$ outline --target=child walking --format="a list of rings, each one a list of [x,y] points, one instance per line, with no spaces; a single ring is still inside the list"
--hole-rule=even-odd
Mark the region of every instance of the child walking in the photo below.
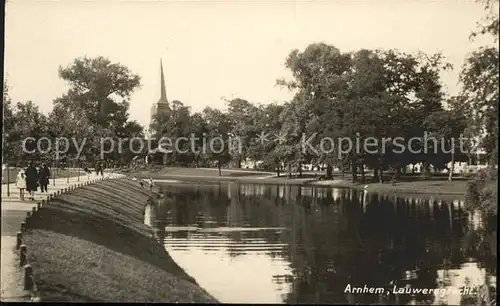
[[[18,173],[16,180],[16,187],[19,189],[20,193],[20,198],[23,202],[24,200],[24,192],[26,188],[26,177],[25,173],[23,169],[21,169]]]

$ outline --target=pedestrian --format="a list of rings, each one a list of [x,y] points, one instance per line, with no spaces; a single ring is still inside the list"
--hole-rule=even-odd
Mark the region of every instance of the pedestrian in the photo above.
[[[34,200],[34,195],[37,190],[38,186],[39,179],[38,178],[38,172],[32,161],[30,161],[28,166],[25,171],[26,179],[26,190],[29,194],[31,200]]]
[[[16,182],[16,187],[19,189],[20,193],[20,198],[23,202],[24,200],[24,192],[26,188],[26,177],[25,173],[23,169],[20,169],[17,175]]]
[[[103,176],[103,168],[102,164],[98,162],[96,165],[95,169],[96,173],[96,175],[99,175],[100,172],[101,176]]]
[[[46,164],[44,163],[43,163],[40,168],[39,173],[39,183],[41,188],[41,192],[48,192],[48,186],[50,178],[50,170]]]
[[[8,169],[7,168],[7,165],[6,164],[2,164],[2,183],[4,179],[4,170]]]
[[[151,192],[153,189],[154,183],[152,178],[149,178],[149,186]]]

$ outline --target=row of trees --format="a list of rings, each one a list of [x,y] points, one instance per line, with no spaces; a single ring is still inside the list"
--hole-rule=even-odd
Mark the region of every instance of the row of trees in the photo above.
[[[483,0],[487,13],[486,17],[479,25],[478,30],[473,33],[472,38],[485,35],[492,37],[495,45],[491,46],[483,46],[471,54],[466,60],[461,76],[461,80],[464,85],[463,94],[466,98],[465,111],[468,117],[468,128],[477,134],[481,129],[485,136],[483,144],[490,157],[489,168],[479,174],[469,185],[466,197],[466,202],[469,209],[480,211],[483,217],[483,226],[477,233],[477,245],[481,248],[496,249],[497,231],[498,187],[498,170],[495,166],[498,162],[498,127],[499,79],[499,64],[500,60],[498,47],[500,27],[499,0]]]
[[[327,177],[331,177],[334,166],[351,173],[354,182],[360,173],[363,182],[366,168],[374,169],[374,176],[382,182],[384,170],[393,169],[397,180],[401,169],[411,163],[423,163],[427,174],[431,165],[441,170],[448,161],[465,157],[445,152],[443,148],[450,150],[452,143],[432,144],[428,152],[416,154],[406,150],[399,154],[392,153],[393,144],[387,143],[367,152],[335,146],[324,152],[319,149],[324,147],[323,138],[348,138],[354,143],[368,138],[423,137],[426,132],[444,142],[458,137],[467,130],[463,96],[445,99],[439,79],[439,71],[451,68],[445,63],[441,54],[428,55],[421,53],[414,55],[391,50],[363,50],[345,53],[333,46],[322,43],[309,45],[303,52],[292,50],[285,63],[293,74],[294,80],[278,80],[277,84],[295,91],[295,96],[291,101],[283,103],[255,104],[240,98],[227,101],[227,111],[207,107],[202,112],[194,113],[180,101],[173,101],[168,112],[160,113],[152,125],[156,139],[166,136],[173,140],[192,135],[197,137],[199,150],[192,151],[190,142],[183,143],[185,153],[174,150],[172,163],[187,165],[208,165],[215,162],[220,168],[232,162],[239,167],[246,158],[262,161],[264,168],[280,171],[284,164],[290,173],[305,163],[327,164]],[[128,120],[129,96],[140,85],[139,78],[121,65],[111,63],[107,58],[77,58],[71,66],[60,68],[60,77],[70,84],[68,92],[55,99],[53,111],[47,117],[30,101],[12,106],[8,97],[8,92],[4,90],[6,142],[7,156],[23,159],[33,158],[33,154],[22,152],[22,142],[26,137],[54,139],[58,137],[76,138],[80,143],[70,144],[67,156],[75,158],[78,146],[86,138],[84,156],[91,158],[99,155],[99,140],[106,137],[127,138],[143,136],[143,129],[137,122]],[[204,139],[209,139],[216,137],[224,139],[223,151],[201,153]],[[106,154],[106,158],[128,162],[135,155],[126,143],[120,153],[116,150]],[[317,135],[308,143],[320,153],[304,150],[303,136]],[[231,150],[231,137],[237,137],[240,150]],[[36,142],[27,143],[28,149],[35,149]],[[283,135],[279,141],[273,141],[276,135]],[[38,154],[38,158],[54,157]],[[264,142],[258,135],[267,135]]]
[[[397,178],[401,169],[412,163],[423,163],[427,174],[431,165],[442,170],[447,162],[466,157],[446,152],[459,150],[459,143],[449,141],[466,132],[467,120],[462,109],[464,101],[462,97],[445,98],[439,78],[441,69],[449,69],[441,54],[428,55],[421,53],[414,55],[391,50],[363,50],[345,53],[333,46],[322,43],[310,44],[303,52],[294,49],[286,59],[286,66],[293,72],[294,80],[278,80],[277,84],[295,91],[295,97],[289,102],[260,105],[238,98],[227,101],[227,111],[222,111],[208,107],[199,113],[193,113],[179,101],[174,101],[169,112],[158,115],[151,128],[157,132],[156,137],[166,136],[173,138],[194,135],[198,138],[225,137],[229,143],[231,136],[237,136],[242,146],[242,150],[232,150],[229,145],[223,153],[201,155],[183,154],[175,157],[174,161],[185,163],[215,161],[222,165],[232,162],[238,165],[247,158],[262,161],[265,168],[279,170],[284,163],[290,172],[294,169],[300,170],[303,163],[327,164],[327,176],[331,176],[334,166],[349,171],[356,182],[359,173],[363,181],[366,168],[374,169],[374,177],[382,181],[384,170],[393,169]],[[353,144],[373,136],[377,139],[401,137],[408,139],[415,137],[423,138],[426,132],[445,144],[429,142],[427,152],[423,152],[424,143],[411,146],[414,152],[421,148],[423,153],[411,153],[408,149],[401,153],[393,153],[394,145],[390,143],[380,144],[377,150],[361,151],[335,146],[325,149],[325,143],[320,140],[328,137],[332,139],[349,138]],[[313,149],[304,152],[304,134],[307,140],[316,135],[309,143]],[[280,141],[261,141],[261,135],[269,135],[269,140],[283,134]]]
[[[135,121],[129,120],[129,99],[132,92],[140,86],[140,78],[132,73],[125,67],[102,57],[92,58],[77,58],[71,65],[59,68],[59,76],[70,85],[68,91],[53,101],[53,110],[47,115],[43,114],[37,105],[31,101],[14,103],[10,99],[8,89],[8,82],[4,81],[3,103],[4,115],[3,129],[4,145],[1,151],[7,163],[22,163],[31,159],[52,161],[56,159],[76,159],[79,147],[83,148],[80,158],[92,161],[99,156],[100,144],[100,139],[111,136],[115,138],[122,137],[138,137],[143,135],[143,127]],[[133,157],[133,153],[127,150],[128,146],[123,146],[125,150],[120,156],[115,151],[107,157],[114,159],[129,160]],[[68,150],[62,154],[56,154],[54,147],[59,144],[60,151],[66,151],[67,144],[61,140],[57,143],[56,139],[63,137],[70,139]],[[34,137],[30,140],[25,141],[28,137]],[[27,152],[35,149],[34,153]]]

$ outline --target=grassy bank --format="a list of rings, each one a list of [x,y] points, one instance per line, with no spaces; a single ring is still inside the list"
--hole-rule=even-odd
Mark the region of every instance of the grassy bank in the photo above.
[[[360,189],[365,189],[368,191],[386,193],[384,192],[389,192],[405,194],[417,194],[440,195],[455,195],[464,196],[467,190],[468,180],[460,179],[454,180],[450,182],[445,179],[439,178],[441,179],[427,180],[422,180],[404,181],[393,184],[389,182],[387,183],[369,183],[365,184],[357,183],[350,182],[352,181],[340,179],[328,181],[322,181],[310,182],[310,184],[317,185],[324,185],[338,187],[344,187]]]
[[[55,176],[55,178],[76,177],[79,175],[83,177],[85,174],[83,170],[78,171],[74,169],[63,169],[65,170],[57,169],[51,169],[51,175]],[[5,171],[4,169],[3,175],[2,184],[7,184],[7,182],[11,183],[15,183],[16,182],[16,178],[19,171],[19,168],[10,168],[8,174],[6,169]]]
[[[233,178],[244,177],[269,176],[273,176],[276,174],[273,172],[268,172],[256,170],[240,169],[221,169],[222,176],[219,176],[219,171],[215,168],[193,168],[171,167],[167,167],[157,170],[141,170],[129,173],[140,176],[154,176],[158,177],[167,176],[188,176],[211,177]]]
[[[202,303],[218,302],[197,285],[171,258],[164,248],[152,238],[152,230],[144,224],[144,207],[153,194],[139,186],[138,182],[128,179],[104,181],[72,191],[71,193],[62,195],[48,205],[44,206],[29,223],[29,229],[24,239],[29,251],[29,259],[34,268],[36,282],[41,294],[42,301],[51,302],[139,302]]]
[[[363,189],[373,192],[407,194],[414,194],[444,196],[464,196],[467,190],[469,180],[457,178],[450,182],[444,177],[437,177],[433,179],[423,180],[418,177],[405,177],[401,181],[394,184],[390,183],[352,183],[349,177],[337,177],[331,180],[319,180],[318,176],[309,175],[309,176],[289,178],[285,176],[277,177],[269,172],[247,171],[223,169],[222,176],[219,176],[218,171],[214,169],[180,168],[167,168],[157,172],[140,171],[130,174],[140,178],[152,178],[156,180],[179,180],[193,182],[215,182],[226,181],[248,183],[277,184],[320,186]]]

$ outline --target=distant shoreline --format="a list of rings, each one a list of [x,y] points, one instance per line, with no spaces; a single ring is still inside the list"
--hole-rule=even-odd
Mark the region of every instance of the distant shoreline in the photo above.
[[[256,172],[249,176],[241,175],[235,176],[229,175],[225,175],[224,172],[228,173],[229,171],[223,169],[223,176],[218,176],[217,170],[212,174],[204,170],[200,171],[196,168],[187,168],[180,170],[173,168],[161,173],[151,172],[147,171],[126,173],[140,179],[147,179],[151,178],[159,183],[164,180],[187,182],[201,182],[206,183],[233,182],[255,184],[270,184],[324,187],[349,188],[359,190],[367,190],[368,192],[387,193],[401,195],[413,195],[461,198],[465,196],[467,190],[468,180],[459,179],[449,182],[445,179],[429,180],[402,181],[394,184],[390,183],[352,183],[348,178],[335,178],[331,180],[320,180],[317,178],[289,178],[285,176],[281,177],[272,176],[267,173],[259,174]],[[239,171],[234,170],[233,174]]]

